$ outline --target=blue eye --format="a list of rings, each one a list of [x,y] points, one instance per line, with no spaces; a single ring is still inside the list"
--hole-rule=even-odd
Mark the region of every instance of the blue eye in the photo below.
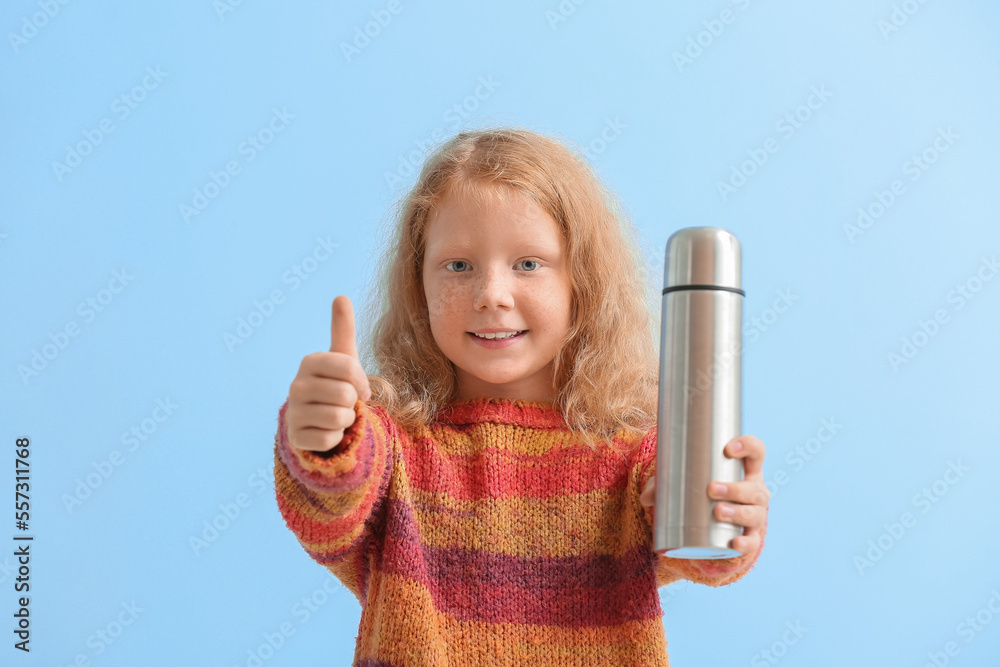
[[[539,263],[534,260],[527,259],[525,260],[521,260],[521,264],[528,263],[535,265],[535,268],[527,270],[530,272],[537,270]],[[446,268],[454,264],[465,265],[469,264],[463,260],[453,260],[445,265]],[[463,270],[455,270],[452,272],[468,272]]]

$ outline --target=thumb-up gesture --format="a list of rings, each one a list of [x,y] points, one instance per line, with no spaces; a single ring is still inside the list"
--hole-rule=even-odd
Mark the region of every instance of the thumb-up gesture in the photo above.
[[[312,353],[303,358],[296,376],[290,386],[288,405],[285,416],[289,443],[298,449],[323,452],[333,449],[341,442],[345,430],[353,424],[356,418],[354,407],[358,399],[367,401],[372,397],[368,378],[361,364],[356,343],[355,323],[352,303],[347,296],[341,295],[334,299],[332,309],[330,351]]]

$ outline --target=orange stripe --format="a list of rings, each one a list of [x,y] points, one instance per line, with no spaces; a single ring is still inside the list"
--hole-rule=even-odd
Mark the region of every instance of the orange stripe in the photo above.
[[[661,618],[629,623],[619,626],[573,629],[550,626],[460,621],[435,609],[429,592],[418,583],[396,575],[375,574],[370,592],[378,591],[381,599],[368,601],[379,606],[375,612],[363,614],[359,630],[360,640],[358,659],[372,658],[399,665],[419,663],[426,666],[449,665],[460,655],[464,664],[534,664],[579,663],[591,665],[649,665],[666,667],[666,640]]]

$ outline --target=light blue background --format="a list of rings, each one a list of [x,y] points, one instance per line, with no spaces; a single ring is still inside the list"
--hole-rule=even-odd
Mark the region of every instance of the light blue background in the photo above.
[[[947,664],[993,665],[1000,648],[1000,577],[996,572],[1000,278],[977,283],[977,271],[1000,252],[998,205],[1000,10],[994,2],[861,2],[562,3],[538,3],[400,3],[389,24],[348,60],[340,47],[389,3],[246,2],[221,15],[210,0],[173,3],[69,2],[46,19],[37,1],[17,0],[3,7],[0,236],[2,441],[9,453],[17,436],[31,437],[31,656],[13,650],[13,556],[0,557],[1,664],[68,665],[81,653],[94,665],[239,665],[285,622],[295,631],[264,665],[349,665],[361,607],[313,563],[281,521],[270,484],[277,413],[303,355],[329,347],[330,302],[340,293],[362,305],[391,205],[414,179],[392,186],[387,179],[421,140],[491,123],[517,124],[577,141],[623,200],[642,235],[658,283],[666,237],[681,226],[716,225],[732,230],[743,243],[745,288],[744,429],[766,443],[765,479],[772,485],[769,534],[760,564],[738,584],[719,590],[684,582],[661,590],[672,665],[921,665],[952,641],[959,651]],[[905,191],[852,243],[844,228],[898,178]],[[231,160],[241,171],[189,222],[178,211]],[[778,150],[725,199],[717,185],[770,138]],[[228,348],[225,339],[275,289],[285,298],[243,344]],[[71,512],[63,500],[117,449],[123,462]],[[68,174],[52,167],[104,121],[114,129]],[[240,497],[249,504],[197,555],[189,541]],[[79,329],[37,375],[22,378],[20,370],[71,322]],[[294,116],[252,160],[240,144],[267,126],[276,108]],[[300,285],[284,279],[318,247],[318,237],[339,245]],[[830,92],[790,137],[777,124],[808,101],[813,86]],[[96,637],[132,602],[142,610],[118,638],[99,652]],[[13,457],[8,453],[2,482],[13,546]],[[914,182],[906,163],[930,147],[936,161]],[[123,118],[119,98],[144,83],[143,100]],[[151,433],[131,451],[122,436],[144,422]],[[882,556],[861,572],[855,561],[881,540]],[[912,358],[893,368],[905,337],[920,344]],[[161,424],[152,420],[158,399],[178,406]],[[934,156],[935,137],[949,127],[958,138]],[[119,293],[106,292],[116,270],[133,277]],[[941,494],[931,506],[914,500],[937,482]],[[896,538],[887,528],[906,512],[914,519]],[[920,327],[941,310],[946,321],[925,337]],[[956,460],[969,468],[950,485],[944,475]],[[879,28],[906,5],[898,31]],[[90,316],[81,302],[114,297]],[[957,286],[979,290],[958,308]],[[305,619],[301,599],[324,600]],[[687,64],[674,59],[700,40]],[[979,613],[980,630],[959,625]],[[782,291],[792,305],[772,311]],[[830,438],[822,420],[841,425]],[[812,443],[808,461],[794,452]]]

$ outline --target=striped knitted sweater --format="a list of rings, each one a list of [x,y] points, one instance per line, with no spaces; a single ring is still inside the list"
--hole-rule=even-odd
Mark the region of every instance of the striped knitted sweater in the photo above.
[[[279,411],[274,460],[276,500],[283,519],[310,557],[327,568],[360,600],[362,612],[353,665],[369,667],[540,665],[668,665],[658,587],[682,578],[715,587],[736,581],[752,568],[761,551],[724,560],[683,560],[657,556],[651,549],[651,510],[639,504],[639,495],[655,464],[655,427],[642,437],[616,438],[623,445],[639,443],[631,452],[616,453],[603,442],[596,452],[581,443],[554,405],[521,399],[481,398],[451,404],[414,432],[405,432],[380,406],[357,401],[355,422],[345,431],[342,443],[328,455],[290,448],[285,427],[286,402]],[[345,656],[336,656],[328,664],[343,664]]]

